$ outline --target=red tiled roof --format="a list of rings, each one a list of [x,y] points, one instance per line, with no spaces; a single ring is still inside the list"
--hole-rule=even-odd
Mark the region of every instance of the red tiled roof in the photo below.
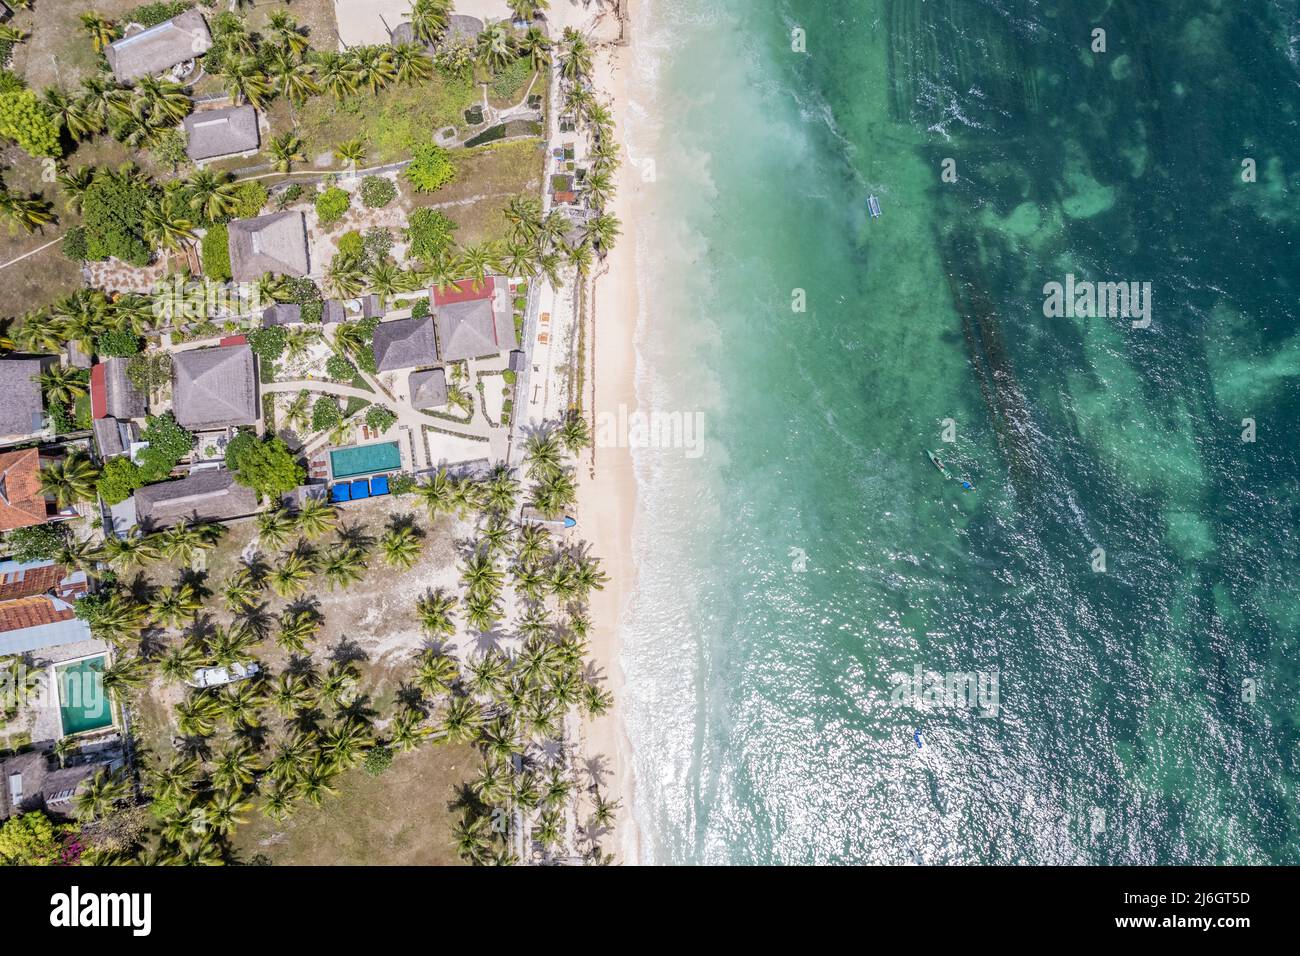
[[[576,202],[577,198],[577,193],[570,191],[561,191],[553,193],[553,201],[557,203],[572,204]]]
[[[241,345],[247,344],[247,338],[244,334],[222,338],[219,343],[219,347],[223,347]]]
[[[54,589],[68,573],[62,565],[53,564],[44,567],[28,568],[23,571],[19,580],[17,572],[0,576],[0,601],[7,601],[46,593]]]
[[[90,388],[92,417],[97,420],[108,416],[106,382],[106,366],[102,363],[98,363],[91,369],[90,382]]]
[[[0,531],[43,524],[48,519],[48,507],[41,487],[39,474],[40,464],[39,451],[34,448],[0,454],[0,482],[3,492],[0,502]]]
[[[72,608],[57,608],[50,597],[43,595],[37,595],[6,602],[0,605],[0,632],[19,630],[70,620],[76,616]]]
[[[435,305],[444,305],[490,298],[494,295],[494,278],[488,277],[480,289],[474,290],[472,279],[467,279],[455,284],[449,285],[445,291],[441,291],[435,286],[431,293]]]

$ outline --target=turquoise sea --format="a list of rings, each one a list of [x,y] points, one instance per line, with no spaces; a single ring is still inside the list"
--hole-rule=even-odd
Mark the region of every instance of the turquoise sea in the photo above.
[[[640,0],[630,150],[642,169],[653,159],[647,214],[637,221],[645,304],[638,333],[638,395],[643,408],[701,415],[705,436],[697,456],[679,448],[634,451],[643,511],[634,533],[641,578],[623,621],[626,711],[643,863],[1299,863],[1300,481],[1300,1],[1283,0]],[[1150,283],[1150,327],[1119,317],[1045,316],[1044,285],[1076,280]],[[996,681],[996,708],[969,707],[953,695],[916,706],[897,691],[915,673]],[[965,493],[926,460],[929,447],[976,487]],[[868,218],[867,196],[878,196],[884,215]]]

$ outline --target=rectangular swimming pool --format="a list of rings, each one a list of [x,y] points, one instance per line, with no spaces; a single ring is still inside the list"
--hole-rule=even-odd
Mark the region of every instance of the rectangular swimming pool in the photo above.
[[[374,444],[354,446],[335,450],[330,452],[332,476],[335,480],[401,469],[400,445],[396,442],[383,442]]]
[[[55,672],[63,734],[69,736],[103,728],[113,724],[113,716],[110,702],[103,688],[102,675],[106,658],[99,656],[56,666]]]

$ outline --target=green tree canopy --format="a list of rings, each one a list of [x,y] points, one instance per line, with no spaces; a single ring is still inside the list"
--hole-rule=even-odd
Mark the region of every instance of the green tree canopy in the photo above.
[[[305,472],[285,443],[278,436],[262,441],[253,440],[236,445],[233,441],[227,451],[226,460],[237,482],[253,489],[261,496],[273,499],[295,488],[305,480]]]

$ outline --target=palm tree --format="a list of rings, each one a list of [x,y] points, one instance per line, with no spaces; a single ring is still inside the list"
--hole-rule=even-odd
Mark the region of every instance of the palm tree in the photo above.
[[[217,697],[209,692],[196,691],[186,700],[175,706],[179,730],[185,735],[206,738],[212,737],[215,733],[217,724],[223,714],[223,709]]]
[[[241,569],[227,578],[223,585],[222,592],[223,599],[228,609],[234,612],[238,613],[253,607],[261,590],[247,569]]]
[[[124,702],[130,691],[147,685],[150,680],[148,663],[138,656],[121,656],[114,663],[103,670],[101,678],[103,688],[119,703]]]
[[[407,709],[400,712],[393,721],[389,728],[389,745],[398,752],[405,752],[415,749],[424,738],[428,736],[430,732],[429,728],[421,726],[422,715],[416,710]]]
[[[325,279],[327,290],[337,298],[353,298],[359,295],[365,287],[365,274],[358,259],[348,255],[335,255],[326,273]],[[343,326],[336,335],[341,335],[348,326]]]
[[[270,80],[262,70],[256,58],[252,56],[226,57],[222,74],[227,93],[235,99],[237,105],[241,102],[248,103],[262,110],[272,92],[272,85]]]
[[[534,71],[544,70],[550,61],[551,42],[540,29],[531,25],[516,43],[520,54],[529,58],[530,64]]]
[[[365,560],[361,552],[352,547],[339,547],[329,552],[323,563],[322,571],[331,588],[346,588],[360,580],[364,576]]]
[[[282,50],[299,57],[303,56],[310,48],[310,41],[296,21],[287,11],[275,10],[269,16],[267,29],[275,40],[279,42]]]
[[[13,225],[20,226],[27,232],[31,233],[49,224],[55,222],[57,218],[52,211],[52,204],[38,195],[24,196],[15,194],[0,186],[0,211],[5,214]]]
[[[524,449],[528,477],[536,481],[558,473],[562,470],[562,451],[559,437],[552,431],[530,433],[526,440]]]
[[[486,551],[479,551],[470,555],[461,571],[462,580],[465,584],[470,595],[494,595],[499,592],[504,582],[504,573],[499,569]]]
[[[410,15],[415,37],[425,44],[434,44],[441,40],[448,26],[452,7],[452,0],[414,0]]]
[[[119,33],[114,24],[96,12],[80,13],[79,18],[86,33],[90,36],[96,53],[102,52],[106,47],[116,39]]]
[[[131,787],[124,775],[103,769],[87,782],[75,801],[75,812],[78,819],[86,821],[92,821],[108,815],[118,803],[129,798],[131,794]]]
[[[415,565],[422,549],[422,543],[416,530],[408,524],[389,528],[380,539],[380,551],[385,563],[403,570],[408,570]]]
[[[274,86],[288,101],[290,108],[290,121],[296,125],[296,114],[293,109],[321,91],[316,79],[314,67],[309,63],[297,60],[288,51],[280,50],[272,57],[267,67],[267,74]]]
[[[351,59],[356,69],[359,80],[369,87],[372,93],[376,94],[394,80],[397,76],[397,70],[391,48],[377,47],[373,46],[360,48],[351,52]]]
[[[420,82],[430,79],[433,74],[434,68],[431,59],[419,46],[412,44],[400,44],[392,49],[392,61],[398,81],[409,83]]]
[[[157,541],[152,535],[146,535],[136,530],[122,537],[114,536],[106,537],[104,544],[104,557],[114,567],[128,570],[137,568],[158,559],[160,553]]]
[[[591,683],[586,683],[583,689],[582,705],[587,714],[593,717],[598,717],[607,712],[613,703],[613,695]]]
[[[321,88],[333,94],[337,100],[341,101],[357,92],[360,82],[360,72],[351,58],[338,53],[320,53],[316,59],[317,80]]]
[[[474,246],[468,247],[462,250],[458,264],[460,273],[472,279],[472,288],[476,291],[481,290],[486,280],[487,274],[498,267],[497,257],[495,247],[490,241]]]
[[[507,0],[507,4],[517,20],[531,22],[540,14],[545,13],[549,7],[549,0]]]
[[[68,405],[78,397],[87,394],[88,384],[83,371],[70,366],[54,365],[40,376],[40,383],[49,403]]]
[[[302,148],[302,138],[296,133],[291,131],[274,138],[271,142],[269,148],[273,161],[273,166],[276,171],[282,173],[289,173],[294,163],[305,162],[306,158]]]
[[[195,671],[202,667],[206,659],[206,655],[198,645],[187,641],[169,649],[161,659],[160,672],[171,681],[182,682],[192,679]]]
[[[244,822],[244,815],[252,808],[252,801],[244,796],[241,791],[227,790],[218,793],[206,807],[206,817],[208,825],[215,832],[224,834],[235,828]]]
[[[482,725],[481,709],[473,699],[466,697],[452,697],[442,717],[441,728],[448,742],[452,744],[465,743],[476,738]]]
[[[246,746],[236,746],[217,754],[214,758],[211,778],[214,785],[223,790],[239,790],[252,784],[258,774],[262,769],[258,762],[255,754]]]
[[[164,81],[152,76],[145,76],[136,81],[132,109],[137,115],[158,121],[158,125],[176,124],[189,115],[193,106],[184,86],[176,82]]]
[[[621,223],[615,216],[603,212],[588,220],[584,230],[584,238],[596,246],[602,257],[612,249],[616,238],[621,232]]]
[[[436,519],[439,515],[450,512],[453,507],[453,485],[445,470],[439,469],[430,477],[429,481],[416,484],[415,492],[425,505],[428,511],[430,519]]]
[[[302,506],[295,517],[296,529],[309,540],[314,540],[334,530],[338,524],[338,510],[326,500],[318,498],[309,498]]]
[[[259,540],[270,548],[278,548],[284,545],[293,535],[296,529],[296,522],[289,512],[282,508],[277,508],[261,513],[256,520]]]
[[[149,201],[143,209],[141,224],[145,239],[154,246],[170,252],[183,252],[188,244],[196,240],[195,223],[183,215],[178,206],[183,200],[179,193],[173,192]]]
[[[281,615],[279,629],[275,642],[284,649],[293,653],[305,652],[307,643],[318,633],[323,622],[317,613],[305,609],[287,611]]]
[[[273,570],[270,576],[270,583],[273,590],[282,597],[289,598],[299,595],[306,589],[306,583],[312,572],[307,560],[297,551],[286,556],[279,566]]]
[[[564,510],[576,501],[577,493],[576,481],[570,472],[564,471],[545,477],[534,489],[534,504],[547,518],[558,518]]]
[[[489,22],[478,35],[476,41],[476,52],[480,61],[493,72],[498,72],[518,57],[515,47],[513,33],[508,24],[503,21]]]
[[[574,82],[590,75],[592,70],[593,56],[591,47],[585,36],[573,27],[566,27],[562,34],[560,60],[560,72],[564,79]]]
[[[84,451],[75,448],[64,458],[41,468],[39,478],[43,494],[54,499],[60,508],[66,508],[77,502],[94,500],[96,493],[96,482],[99,476],[99,470]]]
[[[355,172],[364,163],[367,155],[367,148],[364,138],[354,138],[338,144],[334,152],[335,158]]]
[[[58,87],[53,87],[46,90],[43,95],[44,103],[51,116],[56,118],[74,141],[79,141],[100,130],[102,125],[87,104],[79,98],[74,98]]]
[[[234,213],[238,207],[238,185],[230,173],[219,173],[209,169],[201,169],[196,171],[183,182],[184,193],[191,209],[206,222],[218,221]]]
[[[65,193],[65,208],[72,212],[79,211],[85,194],[93,182],[95,170],[92,166],[82,165],[75,170],[63,169],[56,175],[56,180]]]
[[[453,837],[459,857],[473,863],[482,863],[487,859],[491,846],[491,839],[489,831],[489,818],[485,816],[472,816],[466,813],[453,829]]]
[[[484,633],[490,631],[501,618],[501,607],[495,595],[490,593],[472,593],[467,596],[464,604],[466,615],[466,623],[475,630]]]
[[[449,692],[459,678],[459,670],[454,659],[443,654],[426,651],[421,657],[414,676],[414,684],[424,693],[433,697]]]
[[[592,437],[590,429],[585,419],[579,410],[571,410],[565,417],[557,432],[559,440],[570,452],[576,454],[592,444]]]
[[[185,583],[161,590],[151,603],[150,609],[154,620],[165,626],[180,627],[187,621],[192,620],[202,608],[202,602],[191,584]]]
[[[434,638],[453,635],[456,629],[452,614],[457,602],[454,596],[446,594],[442,589],[430,592],[417,600],[416,610],[422,626],[428,634]]]

